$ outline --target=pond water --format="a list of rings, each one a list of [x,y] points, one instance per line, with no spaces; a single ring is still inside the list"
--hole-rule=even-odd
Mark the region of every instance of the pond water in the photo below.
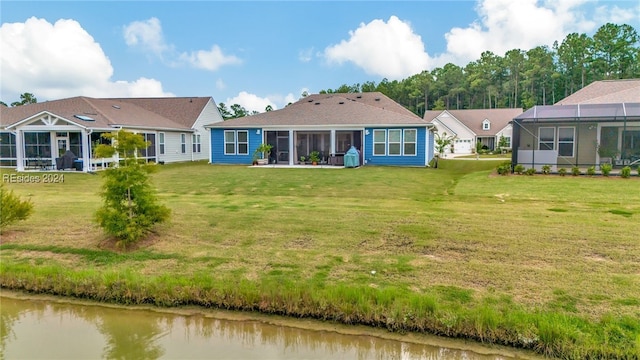
[[[7,297],[5,291],[0,298],[0,358],[7,359],[508,359],[522,356],[514,355],[505,350],[483,349],[484,354],[470,350],[462,350],[383,338],[366,334],[345,334],[331,330],[331,325],[322,330],[309,330],[305,324],[290,326],[275,324],[268,320],[250,320],[237,316],[237,320],[212,317],[217,313],[202,309],[178,313],[136,308],[112,307],[82,303],[72,303],[50,299]],[[309,320],[309,324],[325,323]]]

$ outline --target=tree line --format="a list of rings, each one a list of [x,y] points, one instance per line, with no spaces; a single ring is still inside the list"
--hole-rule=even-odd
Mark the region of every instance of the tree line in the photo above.
[[[384,79],[377,84],[371,80],[361,84],[343,85],[335,89],[323,90],[319,93],[381,92],[420,116],[427,110],[497,108],[530,108],[536,105],[550,105],[566,97],[595,81],[602,80],[640,78],[640,41],[638,33],[632,26],[607,23],[599,28],[592,38],[585,34],[571,33],[561,42],[556,41],[551,48],[547,46],[539,46],[529,50],[513,49],[500,56],[490,51],[483,52],[478,60],[469,63],[463,67],[450,63],[432,70],[422,72],[399,81]]]

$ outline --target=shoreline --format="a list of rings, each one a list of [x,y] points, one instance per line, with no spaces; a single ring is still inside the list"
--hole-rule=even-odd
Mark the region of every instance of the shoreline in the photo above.
[[[0,299],[5,298],[34,301],[45,301],[84,306],[95,306],[123,310],[146,311],[183,316],[199,316],[228,321],[254,321],[272,325],[314,331],[323,331],[352,336],[370,336],[383,339],[422,345],[468,351],[482,355],[494,355],[517,359],[544,359],[541,355],[525,350],[494,344],[483,344],[472,340],[460,338],[455,339],[424,333],[407,332],[403,334],[391,332],[385,329],[371,327],[364,325],[348,325],[335,322],[306,318],[296,318],[278,315],[273,315],[256,312],[240,311],[201,307],[197,306],[163,307],[148,305],[126,305],[115,303],[109,303],[56,295],[31,293],[2,287],[0,291]]]

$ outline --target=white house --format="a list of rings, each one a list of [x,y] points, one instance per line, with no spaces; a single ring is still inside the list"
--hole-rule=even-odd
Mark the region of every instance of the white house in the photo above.
[[[103,167],[117,159],[98,159],[92,155],[93,147],[102,140],[101,135],[122,129],[141,134],[151,145],[139,153],[138,157],[159,163],[204,160],[209,156],[209,133],[202,126],[223,120],[213,99],[208,97],[144,98],[102,98],[75,97],[13,107],[0,106],[0,166],[14,168],[19,171],[30,170],[62,170],[61,166],[69,167],[68,163],[61,165],[61,158],[69,150],[75,160],[72,168],[86,172]]]
[[[455,136],[453,147],[453,152],[459,154],[471,154],[476,147],[476,143],[480,142],[482,147],[488,150],[492,150],[497,149],[501,136],[508,142],[506,148],[511,148],[512,130],[511,120],[523,112],[521,108],[515,108],[513,109],[480,109],[458,110],[437,110],[427,111],[423,118],[434,125],[440,135],[444,133],[450,136]]]

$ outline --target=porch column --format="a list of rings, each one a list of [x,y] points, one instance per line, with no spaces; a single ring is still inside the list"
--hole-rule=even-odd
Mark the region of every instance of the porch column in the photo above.
[[[295,141],[294,136],[294,132],[293,130],[289,130],[289,165],[294,165],[294,147]]]
[[[17,171],[24,171],[24,157],[25,152],[23,138],[23,133],[20,129],[16,129],[15,135],[16,145],[16,153]]]
[[[81,144],[83,151],[82,150],[83,155],[82,160],[83,158],[83,172],[87,172],[90,171],[91,167],[90,146],[89,136],[90,136],[85,129],[81,129],[81,138],[82,144]]]
[[[335,153],[335,148],[336,150],[335,143],[336,131],[332,129],[330,132],[330,155],[334,155]]]

